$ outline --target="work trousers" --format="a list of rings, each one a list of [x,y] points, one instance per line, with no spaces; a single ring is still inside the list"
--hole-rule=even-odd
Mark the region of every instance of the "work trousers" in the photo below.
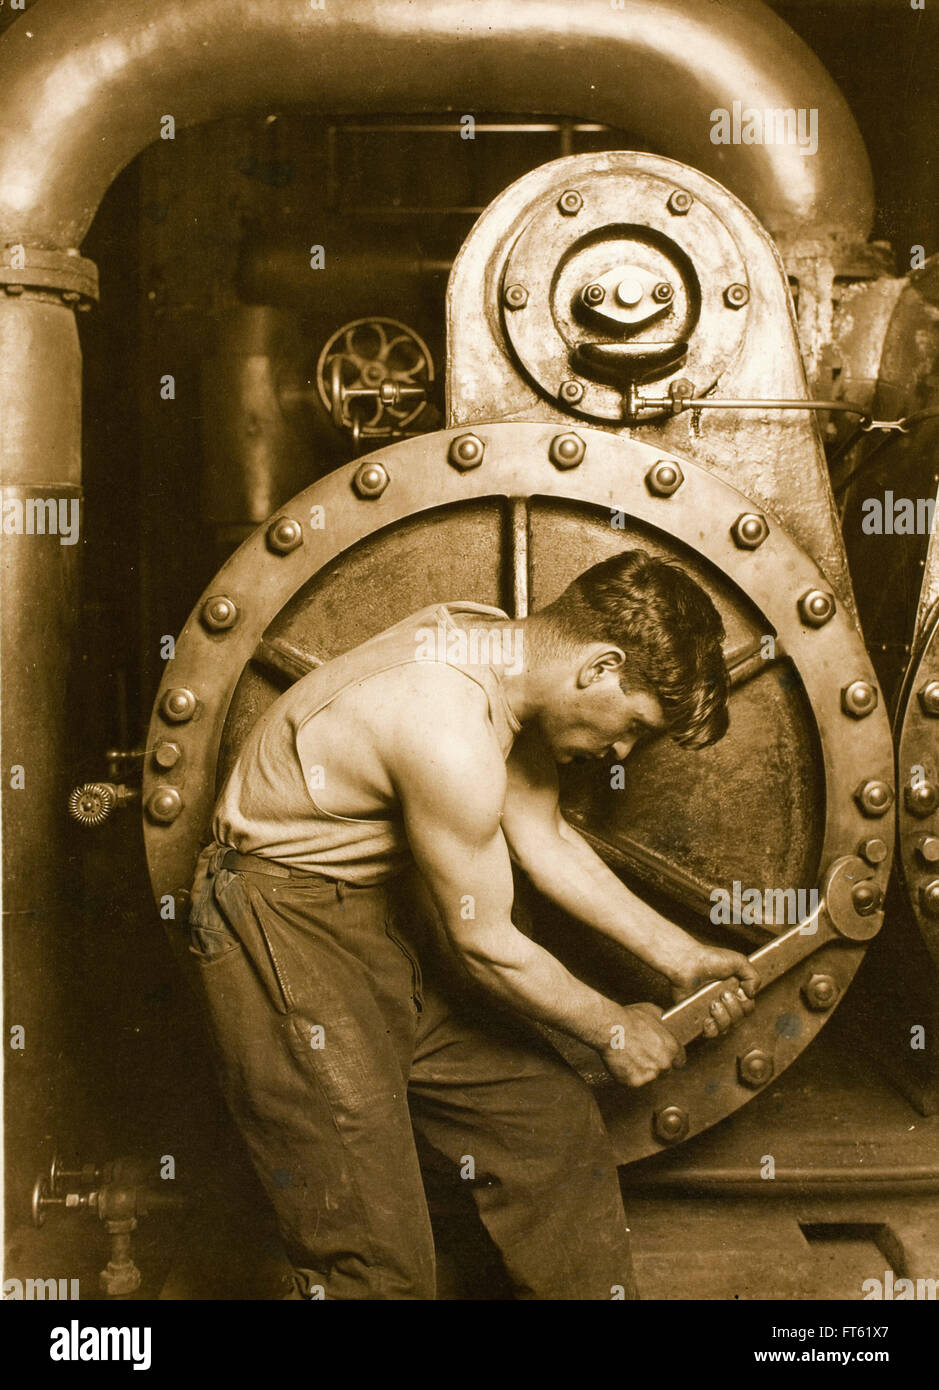
[[[481,1219],[501,1256],[515,1296],[524,1300],[636,1298],[625,1217],[611,1144],[588,1086],[532,1028],[499,1009],[481,1011],[440,985],[425,968],[412,898],[397,886],[356,887],[297,872],[281,877],[243,867],[224,868],[225,849],[211,845],[201,855],[193,889],[190,938],[224,1094],[274,1209],[301,1296],[337,1299],[434,1299],[434,1245],[415,1137],[470,1187]]]

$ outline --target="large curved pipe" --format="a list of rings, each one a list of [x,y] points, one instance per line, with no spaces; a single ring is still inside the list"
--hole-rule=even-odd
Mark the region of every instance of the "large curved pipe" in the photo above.
[[[873,212],[871,173],[861,137],[843,97],[810,49],[759,0],[627,0],[621,10],[608,0],[365,0],[112,0],[43,0],[0,39],[0,240],[62,248],[79,245],[109,184],[130,159],[159,136],[161,116],[172,115],[179,128],[253,109],[299,106],[322,112],[508,111],[553,113],[596,119],[647,138],[655,150],[695,166],[726,184],[778,236],[867,238]],[[793,144],[713,144],[711,111],[735,104],[761,109],[802,108],[818,112],[818,150],[808,155]]]

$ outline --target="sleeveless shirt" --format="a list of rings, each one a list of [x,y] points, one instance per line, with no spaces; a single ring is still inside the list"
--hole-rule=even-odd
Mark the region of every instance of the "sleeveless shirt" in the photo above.
[[[490,722],[505,759],[521,727],[506,702],[500,675],[484,662],[467,662],[465,642],[460,660],[452,658],[459,630],[452,613],[478,614],[494,621],[507,621],[507,615],[497,608],[466,602],[430,605],[302,677],[270,706],[250,730],[216,805],[212,826],[214,840],[221,845],[344,882],[368,887],[392,878],[413,863],[400,812],[356,819],[324,811],[315,800],[321,768],[310,765],[314,746],[317,757],[341,760],[343,749],[316,743],[315,717],[344,691],[390,669],[414,662],[444,662],[478,684],[488,696]]]

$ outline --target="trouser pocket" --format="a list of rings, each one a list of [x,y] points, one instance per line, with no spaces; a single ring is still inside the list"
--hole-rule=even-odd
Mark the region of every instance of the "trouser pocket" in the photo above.
[[[423,1011],[423,981],[421,968],[419,960],[412,948],[406,943],[395,926],[393,913],[389,912],[385,920],[385,932],[390,941],[394,944],[403,955],[408,963],[411,973],[411,993],[414,1004],[418,1012]]]

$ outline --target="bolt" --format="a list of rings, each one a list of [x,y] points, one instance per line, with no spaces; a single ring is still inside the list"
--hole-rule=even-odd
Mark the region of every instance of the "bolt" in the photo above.
[[[523,285],[516,283],[507,286],[504,291],[503,300],[505,307],[512,310],[522,309],[528,303],[528,291]]]
[[[373,462],[367,462],[360,466],[353,478],[353,488],[361,498],[371,500],[381,496],[389,482],[389,475],[381,464]]]
[[[724,288],[723,299],[726,306],[732,309],[740,309],[748,303],[750,295],[747,286],[739,283],[733,283]]]
[[[669,211],[674,215],[684,215],[688,213],[693,204],[693,196],[681,189],[675,189],[668,198],[667,205]]]
[[[752,1088],[757,1088],[766,1084],[772,1077],[774,1073],[774,1061],[772,1056],[763,1050],[754,1048],[737,1058],[738,1076],[741,1083]]]
[[[887,845],[883,839],[875,837],[861,843],[858,848],[858,853],[868,864],[875,866],[885,861],[888,853]],[[937,841],[937,847],[939,847],[939,841]]]
[[[755,550],[764,542],[769,533],[768,524],[763,516],[755,513],[744,513],[739,516],[731,527],[731,534],[735,543],[739,548]]]
[[[188,721],[194,714],[197,702],[195,696],[191,690],[181,687],[170,689],[165,693],[161,702],[161,713],[164,719],[172,723],[182,723]]]
[[[638,304],[643,298],[643,287],[638,281],[627,278],[620,282],[616,290],[616,298],[621,307],[630,308]]]
[[[843,712],[847,715],[858,720],[864,718],[874,711],[878,703],[878,694],[876,688],[868,681],[859,679],[842,688],[841,695],[841,704]]]
[[[689,1118],[687,1113],[683,1108],[676,1106],[668,1106],[654,1112],[653,1123],[653,1131],[656,1138],[663,1143],[674,1143],[685,1137],[689,1129]]]
[[[451,441],[448,452],[448,461],[455,467],[465,471],[479,466],[483,461],[485,446],[482,440],[472,433],[468,433],[456,437]]]
[[[929,680],[917,694],[924,713],[930,717],[939,717],[939,680]]]
[[[915,848],[917,856],[924,865],[931,866],[939,862],[939,837],[927,834],[921,834],[917,839]]]
[[[583,289],[581,297],[584,303],[589,306],[593,307],[603,302],[606,293],[604,287],[598,283],[594,282],[589,284]]]
[[[200,616],[204,625],[211,631],[221,631],[229,629],[234,625],[238,616],[238,611],[235,604],[226,596],[216,595],[208,598],[203,605]]]
[[[181,756],[181,749],[179,744],[173,741],[163,740],[154,749],[154,760],[160,768],[167,770],[173,767],[178,761]]]
[[[673,495],[683,483],[683,474],[678,464],[668,460],[660,460],[648,470],[645,476],[645,482],[648,489],[653,495],[665,497]]]
[[[880,905],[882,896],[880,887],[870,879],[856,884],[852,891],[852,904],[856,913],[861,916],[867,916],[876,911]]]
[[[907,784],[904,788],[904,801],[907,811],[916,817],[922,819],[931,815],[939,804],[939,788],[931,781],[925,779],[914,783]]]
[[[583,206],[583,199],[581,194],[575,190],[567,190],[560,195],[557,205],[559,211],[562,215],[569,216],[575,215],[580,212]]]
[[[674,292],[672,286],[666,282],[660,282],[654,286],[652,293],[652,297],[655,302],[664,304],[670,302],[673,297]]]
[[[839,989],[834,977],[828,974],[815,973],[801,986],[801,992],[804,1002],[809,1009],[817,1012],[828,1011],[836,1002],[839,995]]]
[[[934,879],[921,887],[919,892],[920,902],[923,909],[929,916],[934,917],[939,916],[939,880]]]
[[[893,793],[888,784],[880,780],[873,779],[864,782],[856,789],[854,796],[859,808],[866,817],[875,818],[884,815],[890,807],[893,801]]]
[[[573,468],[581,463],[585,455],[585,444],[581,437],[575,433],[565,433],[554,437],[549,448],[549,458],[556,467],[563,469]]]
[[[811,589],[801,596],[798,602],[798,608],[803,624],[814,628],[819,628],[829,621],[835,612],[835,601],[833,596],[828,592],[816,589]]]
[[[290,517],[283,516],[276,519],[269,524],[266,535],[267,544],[270,550],[277,554],[286,555],[303,544],[302,528],[299,522]]]
[[[178,790],[173,787],[163,786],[157,788],[150,796],[147,803],[147,812],[151,819],[160,824],[169,824],[173,822],[182,810],[183,804]]]
[[[583,386],[579,381],[573,380],[566,380],[560,385],[559,395],[562,401],[568,404],[576,404],[582,399],[584,392]]]

